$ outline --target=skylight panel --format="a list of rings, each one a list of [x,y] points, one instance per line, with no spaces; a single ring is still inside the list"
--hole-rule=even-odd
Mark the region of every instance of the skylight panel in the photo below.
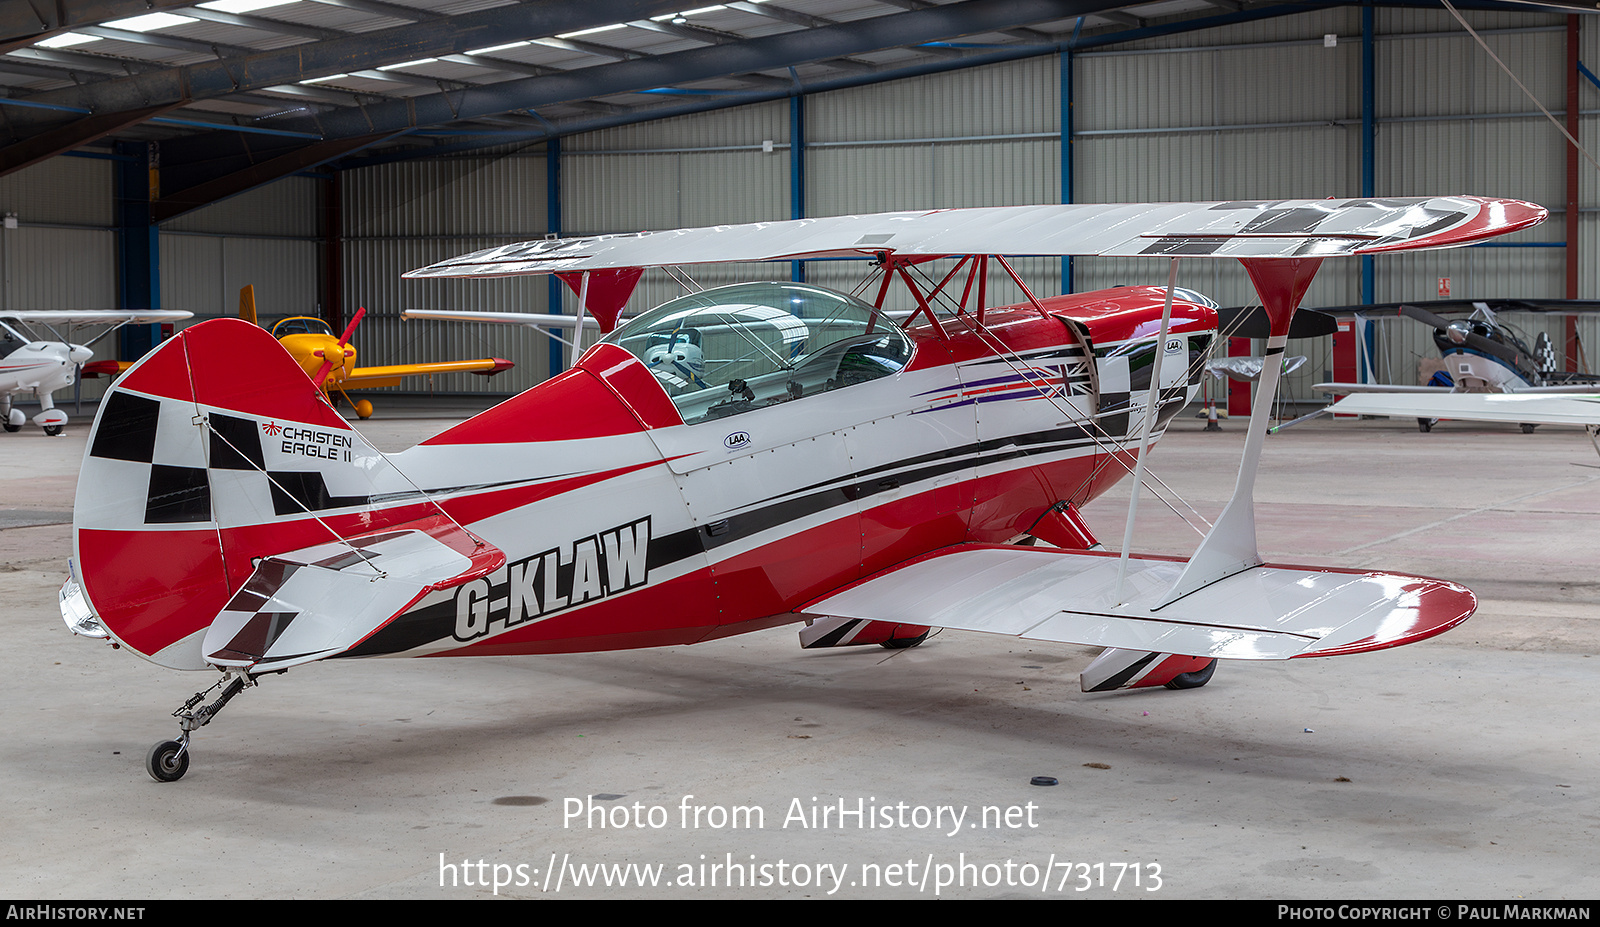
[[[155,12],[129,18],[105,23],[108,27],[137,32],[145,32],[198,21],[193,18],[164,12]]]
[[[196,5],[201,8],[234,14],[243,14],[259,10],[298,2],[298,0],[211,0],[211,2],[203,2]]]
[[[34,43],[36,47],[47,48],[64,48],[101,40],[99,37],[70,32],[66,32]]]

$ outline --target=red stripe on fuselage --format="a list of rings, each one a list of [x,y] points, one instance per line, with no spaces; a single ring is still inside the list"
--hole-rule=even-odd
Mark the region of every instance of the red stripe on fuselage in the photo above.
[[[875,572],[962,542],[1010,539],[1059,498],[1049,486],[1058,483],[1080,484],[1095,495],[1115,481],[1091,477],[1101,455],[1079,451],[1078,456],[1027,466],[894,499],[773,540],[678,577],[550,615],[479,642],[428,656],[489,656],[599,651],[694,643],[794,622],[793,610]],[[951,500],[980,499],[979,511],[998,514],[968,523],[974,513]]]
[[[318,519],[302,516],[274,522],[225,528],[115,530],[83,528],[78,531],[78,549],[85,589],[100,618],[118,639],[140,653],[152,654],[208,626],[253,570],[252,559],[326,543],[338,537],[349,538],[413,521],[438,513],[433,503],[416,502],[380,509],[324,514]],[[661,463],[655,459],[626,467],[535,484],[488,490],[440,501],[439,505],[457,521],[466,524]]]

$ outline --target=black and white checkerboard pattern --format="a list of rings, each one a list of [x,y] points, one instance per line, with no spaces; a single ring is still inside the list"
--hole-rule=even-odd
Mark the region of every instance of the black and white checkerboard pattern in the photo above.
[[[91,458],[142,465],[146,470],[143,525],[202,523],[218,520],[218,508],[243,501],[241,495],[262,497],[248,511],[264,516],[291,516],[371,503],[371,494],[333,495],[322,470],[267,470],[262,433],[279,425],[216,411],[204,413],[204,428],[193,403],[151,397],[115,389],[108,396],[89,451]]]

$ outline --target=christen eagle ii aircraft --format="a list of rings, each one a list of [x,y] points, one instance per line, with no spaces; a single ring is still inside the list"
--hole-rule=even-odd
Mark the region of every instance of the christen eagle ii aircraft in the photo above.
[[[1541,222],[1544,209],[1515,201],[1443,198],[1018,207],[866,215],[531,243],[492,249],[412,272],[413,277],[575,273],[615,278],[644,266],[875,255],[883,275],[874,304],[803,283],[743,284],[681,296],[611,331],[570,370],[407,451],[383,456],[336,414],[306,374],[265,331],[232,319],[194,325],[133,366],[105,399],[84,458],[74,518],[75,559],[60,599],[68,625],[168,667],[222,673],[176,711],[182,736],[153,746],[146,767],[157,780],[179,779],[190,764],[190,734],[259,677],[312,661],[341,657],[539,654],[687,644],[799,621],[804,645],[914,644],[935,626],[1105,647],[1081,678],[1086,690],[1205,683],[1219,658],[1276,659],[1363,652],[1428,638],[1468,618],[1476,606],[1470,591],[1448,582],[1374,571],[1265,565],[1257,550],[1251,493],[1270,402],[1256,403],[1235,495],[1191,559],[1130,555],[1136,492],[1120,555],[1100,549],[1076,511],[1130,470],[1142,479],[1146,449],[1193,393],[1217,321],[1214,308],[1173,298],[1179,257],[1232,257],[1246,265],[1271,320],[1270,356],[1281,354],[1294,310],[1324,258],[1466,244]],[[1035,299],[1002,254],[1169,256],[1169,285]],[[991,264],[1020,284],[1025,302],[984,308]],[[892,280],[906,285],[918,309],[904,328],[881,311]],[[937,258],[958,258],[939,283],[918,284],[914,265]],[[1267,364],[1260,386],[1270,397],[1281,365]],[[255,377],[234,376],[240,357],[251,357]]]
[[[0,314],[0,330],[24,343],[0,361],[0,423],[7,432],[17,432],[27,419],[22,412],[13,408],[13,396],[25,393],[37,396],[42,410],[31,419],[49,435],[61,435],[69,418],[65,411],[55,408],[52,393],[75,384],[83,367],[93,356],[92,343],[124,325],[169,322],[190,318],[191,313],[182,311],[116,311],[104,310],[46,311],[17,311]],[[32,326],[50,329],[54,327],[110,326],[87,345],[74,344],[58,335],[52,340],[39,338]]]

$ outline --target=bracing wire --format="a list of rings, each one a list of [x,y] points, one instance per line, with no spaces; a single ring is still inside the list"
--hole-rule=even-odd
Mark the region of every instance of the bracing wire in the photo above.
[[[1065,415],[1076,417],[1076,411],[1063,407],[1052,389],[1038,381],[1048,382],[1048,378],[1039,373],[990,333],[970,320],[942,289],[935,290],[935,282],[920,265],[912,265],[911,269],[930,285],[930,296],[940,302],[999,358],[1006,363],[1038,392],[1040,396]],[[1157,475],[1146,468],[1146,474],[1156,485],[1146,482],[1145,486],[1159,501],[1194,530],[1203,536],[1212,523]],[[1105,460],[1094,468],[1090,481],[1114,460],[1130,474],[1136,472],[1122,456],[1125,451],[1094,417],[1089,417],[1085,433],[1105,455]],[[1166,491],[1207,528],[1203,530],[1162,494]],[[1203,356],[1196,359],[1186,370],[1191,377],[1205,361]],[[1235,328],[1218,335],[1218,341],[1230,335],[1243,321],[1243,314],[1234,323]],[[1086,363],[1093,363],[1093,356],[1086,356]],[[1160,405],[1156,410],[1147,410],[1147,414],[1156,414]]]

